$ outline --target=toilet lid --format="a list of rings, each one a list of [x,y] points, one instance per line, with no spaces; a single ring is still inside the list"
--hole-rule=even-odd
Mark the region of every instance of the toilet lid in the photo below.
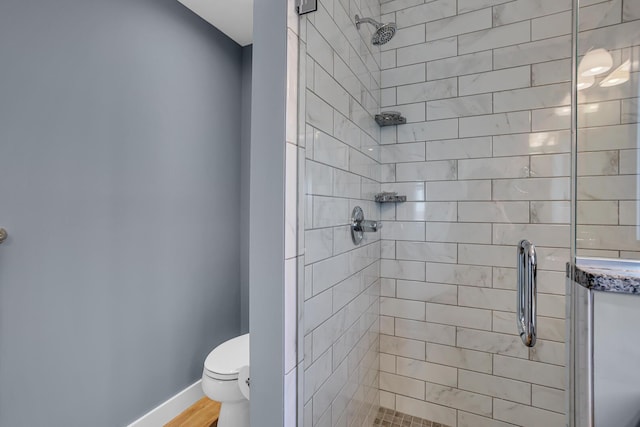
[[[244,366],[248,366],[250,353],[249,334],[246,334],[227,341],[221,344],[212,351],[207,357],[204,364],[205,371],[209,372],[215,377],[230,377],[234,378],[238,376],[238,371]]]

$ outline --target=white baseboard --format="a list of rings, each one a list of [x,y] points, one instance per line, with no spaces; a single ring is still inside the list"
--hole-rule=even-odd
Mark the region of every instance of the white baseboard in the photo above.
[[[163,426],[200,399],[204,396],[201,384],[202,380],[199,380],[163,403],[126,427],[159,427]]]

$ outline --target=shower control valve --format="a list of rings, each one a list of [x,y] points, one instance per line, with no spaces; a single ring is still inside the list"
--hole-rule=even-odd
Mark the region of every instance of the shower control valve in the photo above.
[[[364,232],[376,232],[382,228],[382,223],[378,221],[366,220],[364,218],[364,213],[361,207],[358,206],[353,209],[352,213],[351,224],[351,230],[352,240],[354,244],[359,245],[363,239],[364,236]]]

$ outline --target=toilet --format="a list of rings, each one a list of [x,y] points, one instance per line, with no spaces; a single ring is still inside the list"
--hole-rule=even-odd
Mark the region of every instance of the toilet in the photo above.
[[[202,380],[202,387],[206,396],[221,403],[220,414],[217,427],[250,427],[249,414],[249,333],[224,342],[210,352],[205,361]]]

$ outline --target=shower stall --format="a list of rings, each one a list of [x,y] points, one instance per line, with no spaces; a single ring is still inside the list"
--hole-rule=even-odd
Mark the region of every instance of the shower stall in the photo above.
[[[296,172],[286,182],[295,181],[298,210],[297,317],[297,424],[306,426],[428,425],[428,421],[450,427],[563,426],[636,426],[640,419],[640,387],[624,372],[640,349],[636,339],[619,344],[625,355],[617,353],[615,339],[635,333],[617,328],[638,320],[640,297],[632,294],[640,250],[638,179],[638,72],[640,68],[640,1],[626,0],[319,0],[315,11],[296,17],[289,30],[290,56],[298,64],[289,95],[297,98],[297,134],[295,138]],[[630,284],[631,292],[612,293],[593,286],[599,274],[594,266]],[[374,225],[360,233],[361,241],[352,238],[352,230],[363,219]],[[518,257],[518,245],[523,241],[527,256]],[[519,275],[528,286],[518,290]],[[573,281],[577,273],[592,279]],[[531,261],[519,272],[518,261]]]

